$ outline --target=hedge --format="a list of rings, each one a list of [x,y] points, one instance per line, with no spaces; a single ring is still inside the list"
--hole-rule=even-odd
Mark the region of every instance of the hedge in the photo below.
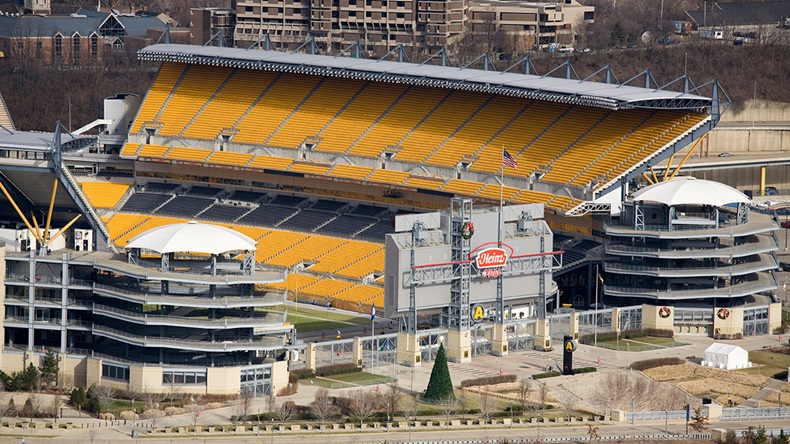
[[[580,367],[582,368],[578,368],[574,369],[574,373],[577,374],[586,373],[595,372],[598,370],[594,367]]]
[[[485,377],[465,380],[461,382],[461,387],[466,388],[476,386],[481,386],[515,382],[517,378],[516,379],[516,375],[496,375],[498,376]]]
[[[352,363],[344,363],[342,364],[336,364],[327,366],[319,367],[314,371],[317,376],[327,376],[359,372],[363,370]]]
[[[624,330],[620,332],[619,337],[621,339],[634,339],[642,337],[653,337],[674,338],[674,331],[670,329],[664,329],[646,328],[644,329],[636,329]],[[602,342],[616,341],[618,337],[617,332],[613,331],[606,331],[597,333],[597,341]],[[596,336],[593,334],[581,335],[578,342],[589,345],[594,342]]]
[[[658,367],[672,365],[678,365],[684,362],[682,359],[674,357],[669,357],[665,358],[659,358],[643,360],[633,362],[630,366],[631,369],[642,371],[653,368]]]
[[[560,372],[552,371],[551,372],[539,373],[532,376],[533,379],[540,379],[554,377],[559,376],[562,374]]]

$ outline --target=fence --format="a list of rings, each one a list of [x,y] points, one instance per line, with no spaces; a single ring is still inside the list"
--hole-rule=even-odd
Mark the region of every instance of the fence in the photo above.
[[[781,408],[777,407],[775,408],[727,408],[723,409],[720,418],[721,421],[732,421],[756,418],[763,419],[779,419],[790,418],[790,407],[785,407]]]

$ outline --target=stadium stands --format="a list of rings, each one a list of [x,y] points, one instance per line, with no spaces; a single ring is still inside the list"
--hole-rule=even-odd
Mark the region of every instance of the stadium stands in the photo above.
[[[318,227],[326,223],[335,217],[334,214],[325,212],[308,210],[301,210],[298,214],[281,223],[278,227],[282,228],[291,229],[299,231],[312,231]]]
[[[337,164],[330,172],[331,175],[336,177],[353,179],[362,180],[366,177],[369,176],[373,169],[368,167],[351,165],[343,164]]]
[[[337,201],[333,201],[321,199],[311,205],[310,209],[314,210],[327,211],[334,212],[347,205],[347,202]]]
[[[187,65],[178,63],[165,62],[161,65],[156,78],[148,92],[129,133],[139,133],[144,123],[153,122],[167,100],[184,71]]]
[[[349,215],[340,215],[317,229],[317,232],[345,236],[351,236],[361,231],[377,221],[374,219]]]
[[[160,158],[164,157],[165,154],[171,147],[163,145],[147,144],[148,145],[143,145],[139,152],[138,156],[141,157]]]
[[[240,120],[235,128],[238,132],[232,140],[237,143],[259,145],[264,143],[269,137],[289,116],[322,80],[322,77],[292,74],[278,76],[261,98]]]
[[[208,162],[214,164],[226,165],[243,166],[247,165],[253,157],[253,155],[248,153],[244,153],[221,151],[216,151],[209,157]]]
[[[230,130],[240,118],[249,108],[257,98],[256,94],[251,93],[252,85],[259,90],[265,89],[276,78],[276,73],[236,69],[225,85],[183,132],[183,137],[188,138],[215,140],[223,130]]]
[[[458,91],[449,95],[444,102],[431,113],[417,128],[402,141],[400,150],[395,157],[396,160],[408,162],[421,163],[438,147],[478,111],[479,107],[491,98],[487,95]]]
[[[346,152],[347,154],[370,157],[378,157],[387,147],[399,145],[400,141],[426,117],[438,105],[449,96],[449,92],[445,90],[418,87],[411,90],[392,106],[384,116],[352,146]]]
[[[325,236],[311,235],[307,240],[293,247],[289,248],[277,255],[268,259],[266,263],[270,265],[285,267],[289,268],[302,262],[315,262],[321,256],[351,241]]]
[[[258,241],[258,255],[257,260],[261,261],[265,263],[283,252],[309,239],[310,236],[305,234],[285,231],[272,231]]]
[[[252,207],[216,204],[203,211],[200,215],[200,219],[221,222],[226,222],[235,221],[246,213],[251,211]]]
[[[94,207],[102,209],[114,208],[130,188],[129,184],[109,182],[80,182],[80,186],[83,192]]]
[[[158,119],[160,125],[159,134],[165,136],[178,136],[184,129],[188,123],[208,101],[229,76],[231,70],[225,69],[217,69],[213,67],[202,65],[189,65],[188,69],[178,85],[176,91],[165,104]]]
[[[138,213],[151,214],[158,208],[174,196],[169,195],[145,193],[135,193],[127,200],[122,209],[125,212],[134,212]]]
[[[222,189],[204,186],[193,186],[184,193],[190,196],[211,198],[215,197]]]
[[[227,200],[253,203],[257,201],[262,198],[264,194],[256,192],[251,191],[235,190],[232,195],[227,198]]]
[[[173,183],[149,182],[151,183],[146,184],[145,189],[146,193],[154,193],[173,194],[181,185]]]
[[[281,222],[297,213],[298,209],[280,207],[265,205],[257,208],[248,213],[238,220],[238,222],[250,225],[257,226],[272,227],[276,226]]]
[[[353,100],[343,112],[329,123],[319,134],[320,141],[315,150],[327,152],[344,152],[369,129],[386,110],[395,103],[408,88],[407,86],[395,84],[368,83],[358,96]]]
[[[373,205],[363,204],[359,204],[350,211],[350,214],[373,217],[377,217],[387,210],[387,208]]]
[[[348,79],[328,78],[320,86],[288,120],[266,143],[267,145],[298,148],[307,137],[315,137],[318,133],[333,117],[337,115],[340,111],[362,87],[365,83]]]
[[[365,257],[375,254],[381,254],[383,257],[383,245],[374,243],[358,241],[354,241],[344,244],[317,259],[317,263],[306,270],[311,273],[316,273],[333,275],[343,268]]]
[[[176,196],[167,202],[155,211],[155,213],[165,215],[189,218],[192,218],[215,203],[213,199],[209,199],[196,197]]]
[[[165,156],[168,159],[198,162],[202,162],[206,160],[212,152],[210,150],[193,148],[177,147],[172,147]]]

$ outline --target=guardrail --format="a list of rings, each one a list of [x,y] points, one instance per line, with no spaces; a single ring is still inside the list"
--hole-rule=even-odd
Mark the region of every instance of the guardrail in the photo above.
[[[727,408],[723,409],[720,418],[721,421],[734,421],[754,418],[765,419],[777,419],[790,418],[790,407],[774,408]]]

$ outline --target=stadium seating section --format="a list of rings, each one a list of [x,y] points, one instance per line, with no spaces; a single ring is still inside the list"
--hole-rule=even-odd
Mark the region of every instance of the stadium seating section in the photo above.
[[[128,184],[109,182],[89,182],[80,182],[80,186],[83,192],[94,207],[103,209],[106,208],[114,208],[129,190],[130,185]]]

